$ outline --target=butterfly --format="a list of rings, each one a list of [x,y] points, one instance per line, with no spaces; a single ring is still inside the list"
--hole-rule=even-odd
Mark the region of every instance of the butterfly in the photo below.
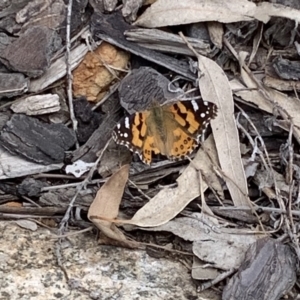
[[[201,135],[203,134],[211,119],[215,118],[217,114],[217,106],[210,102],[199,100],[193,100],[191,101],[180,101],[169,104],[161,105],[155,102],[148,110],[137,112],[124,118],[116,126],[113,132],[113,138],[117,144],[124,145],[132,151],[138,153],[143,162],[150,165],[152,161],[152,153],[165,155],[169,160],[179,160],[184,158],[194,150],[199,144]]]

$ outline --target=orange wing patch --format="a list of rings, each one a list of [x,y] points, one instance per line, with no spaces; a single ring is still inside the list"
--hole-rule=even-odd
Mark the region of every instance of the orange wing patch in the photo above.
[[[145,163],[150,165],[150,164],[152,160],[152,152],[156,153],[154,154],[159,154],[160,152],[160,151],[155,145],[154,141],[154,137],[152,136],[147,136],[145,140],[144,139],[143,149],[141,154],[141,158]]]
[[[198,131],[201,125],[197,120],[196,117],[195,112],[187,108],[184,104],[184,102],[178,102],[176,103],[169,108],[173,112],[175,121],[183,127],[185,127],[189,133],[193,135],[194,134]]]
[[[178,127],[173,132],[174,136],[176,137],[169,155],[168,158],[173,159],[183,159],[186,155],[191,153],[197,146],[197,141],[193,138],[188,135],[182,128]]]
[[[133,123],[131,124],[132,128],[131,127],[132,134],[132,138],[131,142],[134,146],[138,148],[142,148],[144,143],[144,139],[146,138],[147,130],[147,125],[145,121],[148,116],[147,112],[142,112],[144,113],[136,113],[133,120]]]

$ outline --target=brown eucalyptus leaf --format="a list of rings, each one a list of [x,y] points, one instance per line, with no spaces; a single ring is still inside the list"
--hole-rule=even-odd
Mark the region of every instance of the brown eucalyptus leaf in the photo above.
[[[129,165],[124,165],[114,174],[110,177],[107,181],[99,190],[94,200],[89,209],[88,214],[88,218],[108,237],[112,239],[122,241],[126,240],[126,238],[122,232],[110,221],[108,219],[112,220],[116,218],[118,214],[119,210],[119,206],[123,195],[125,186],[127,182],[129,173]]]

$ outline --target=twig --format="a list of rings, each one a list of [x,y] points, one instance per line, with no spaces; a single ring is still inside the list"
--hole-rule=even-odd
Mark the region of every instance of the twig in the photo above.
[[[68,237],[76,235],[90,231],[96,227],[91,226],[89,227],[79,231],[73,232],[68,233],[64,235],[56,235],[51,237],[50,239],[59,239]]]
[[[58,185],[54,186],[50,186],[41,188],[41,192],[45,192],[53,190],[68,188],[73,187],[77,187],[81,185],[82,184],[82,180],[81,182],[77,182],[73,183]],[[103,179],[98,179],[92,180],[88,183],[93,184],[104,183],[109,179],[107,178]],[[85,180],[87,176],[83,178],[81,179],[84,180]]]
[[[70,36],[71,18],[72,8],[72,4],[73,0],[69,0],[69,2],[67,8],[67,16],[66,37],[66,59],[67,87],[67,92],[69,108],[70,118],[72,122],[73,130],[75,134],[76,142],[76,148],[80,148],[77,140],[77,127],[78,123],[75,116],[74,111],[73,103],[72,90],[72,76],[71,72],[70,51],[71,45]]]
[[[271,212],[281,214],[287,215],[287,211],[283,209],[270,207],[255,206],[254,209],[257,211],[267,212]],[[235,207],[220,207],[217,209],[222,210],[229,210],[246,211],[251,211],[251,208],[247,207],[239,206]],[[291,214],[296,216],[300,216],[300,211],[296,210],[291,210],[290,212]]]
[[[139,192],[148,200],[150,201],[151,199],[151,197],[150,197],[143,192],[132,180],[128,179],[128,182],[134,186],[138,191]]]
[[[223,280],[233,274],[236,270],[235,269],[231,269],[227,271],[223,273],[222,273],[219,275],[214,279],[202,284],[198,286],[197,291],[197,292],[201,292],[207,289]]]

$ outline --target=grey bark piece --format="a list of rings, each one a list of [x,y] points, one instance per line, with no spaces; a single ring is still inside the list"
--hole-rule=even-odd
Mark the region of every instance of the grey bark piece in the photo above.
[[[263,238],[251,245],[246,254],[245,259],[238,271],[230,280],[228,284],[223,291],[222,300],[232,300],[236,299],[243,300],[250,300],[254,299],[267,300],[278,300],[287,292],[292,288],[296,281],[296,259],[289,246],[285,245],[281,243],[267,238]]]
[[[63,0],[53,0],[49,1],[39,0],[33,0],[28,2],[28,3],[23,9],[19,10],[15,17],[17,23],[22,24],[21,34],[29,28],[33,26],[44,26],[50,29],[56,30],[64,28],[63,23],[66,17],[66,6]],[[72,16],[77,17],[72,8],[73,13]],[[73,4],[78,2],[76,0]]]
[[[98,128],[100,123],[102,122],[103,116],[99,113],[92,110],[92,105],[83,97],[80,98],[73,101],[74,109],[75,116],[78,122],[77,135],[77,139],[79,143],[84,143],[90,138],[94,131]]]
[[[44,173],[49,172],[54,170],[58,170],[62,168],[64,164],[52,164],[47,166],[28,161],[5,150],[4,148],[0,147],[0,180],[13,178],[25,176],[33,174]]]
[[[8,33],[12,35],[13,35],[20,32],[22,26],[20,25],[22,24],[17,24],[15,20],[14,15],[10,15],[2,19],[1,18],[0,16],[0,30]],[[0,14],[1,16],[1,11]]]
[[[1,145],[11,152],[15,153],[27,158],[32,161],[40,163],[45,165],[63,162],[64,158],[64,152],[74,145],[75,141],[75,137],[72,131],[63,124],[49,124],[43,123],[36,119],[22,115],[15,114],[6,124],[0,133],[0,139]]]
[[[149,67],[142,67],[132,71],[130,75],[123,79],[118,89],[119,93],[120,101],[121,105],[131,114],[137,111],[141,111],[147,109],[154,99],[160,103],[163,103],[167,100],[175,99],[183,96],[184,92],[181,90],[175,92],[176,87],[173,85],[171,85],[169,80],[161,74],[155,70]],[[170,89],[175,91],[174,92],[169,91],[168,87],[170,83]]]
[[[13,0],[9,1],[1,1],[0,6],[0,18],[2,18],[11,14],[15,13],[24,7],[28,2],[28,0]]]
[[[277,57],[273,62],[273,64],[272,64],[278,76],[283,79],[290,80],[299,80],[300,78],[300,62],[298,61],[291,61],[287,59],[284,59],[280,57]]]
[[[4,97],[10,98],[11,97],[23,94],[23,93],[27,92],[29,84],[29,81],[23,74],[19,73],[10,73],[8,74],[4,73],[0,73],[0,99]]]
[[[29,90],[31,92],[37,93],[48,87],[50,85],[61,78],[66,75],[66,61],[65,56],[62,56],[53,63],[51,64],[50,68],[46,71],[44,75],[38,78],[31,80]],[[70,66],[71,70],[75,69],[83,59],[85,55],[88,51],[88,47],[84,44],[80,44],[72,50],[70,54]]]
[[[21,72],[26,74],[30,77],[37,77],[41,75],[46,71],[50,64],[50,60],[54,52],[61,47],[61,40],[55,31],[51,30],[43,26],[38,27],[33,27],[29,29],[15,41],[6,47],[0,54],[0,60],[6,67],[15,71]]]
[[[97,158],[97,153],[105,146],[107,142],[111,137],[112,131],[119,120],[121,116],[119,110],[119,101],[117,97],[116,92],[109,97],[109,98],[102,106],[102,111],[104,111],[107,115],[103,117],[102,121],[98,128],[95,130],[86,143],[79,148],[75,150],[72,154],[73,155],[72,162],[74,162],[80,159],[86,162],[94,162]],[[104,110],[104,105],[106,107]]]
[[[101,14],[99,11],[98,13],[94,13],[91,19],[91,31],[93,38],[97,41],[101,39],[118,47],[147,60],[155,63],[166,68],[184,76],[189,79],[193,81],[197,79],[197,76],[190,71],[190,67],[188,63],[152,50],[142,47],[133,42],[127,41],[124,35],[125,31],[130,29],[137,28],[126,23],[120,13],[121,12],[116,12],[109,15]]]
[[[181,54],[189,56],[195,56],[195,54],[189,49],[184,41],[177,35],[172,33],[166,32],[162,30],[154,29],[138,28],[140,29],[133,29],[129,30],[124,33],[128,41],[132,41],[138,43],[139,45],[149,49],[156,50],[160,52],[176,54]],[[213,57],[218,51],[218,49],[212,50],[209,42],[195,38],[191,38],[187,37],[188,41],[198,53],[209,57]]]
[[[0,53],[3,50],[11,43],[16,39],[12,37],[11,37],[5,33],[4,32],[0,32]]]

